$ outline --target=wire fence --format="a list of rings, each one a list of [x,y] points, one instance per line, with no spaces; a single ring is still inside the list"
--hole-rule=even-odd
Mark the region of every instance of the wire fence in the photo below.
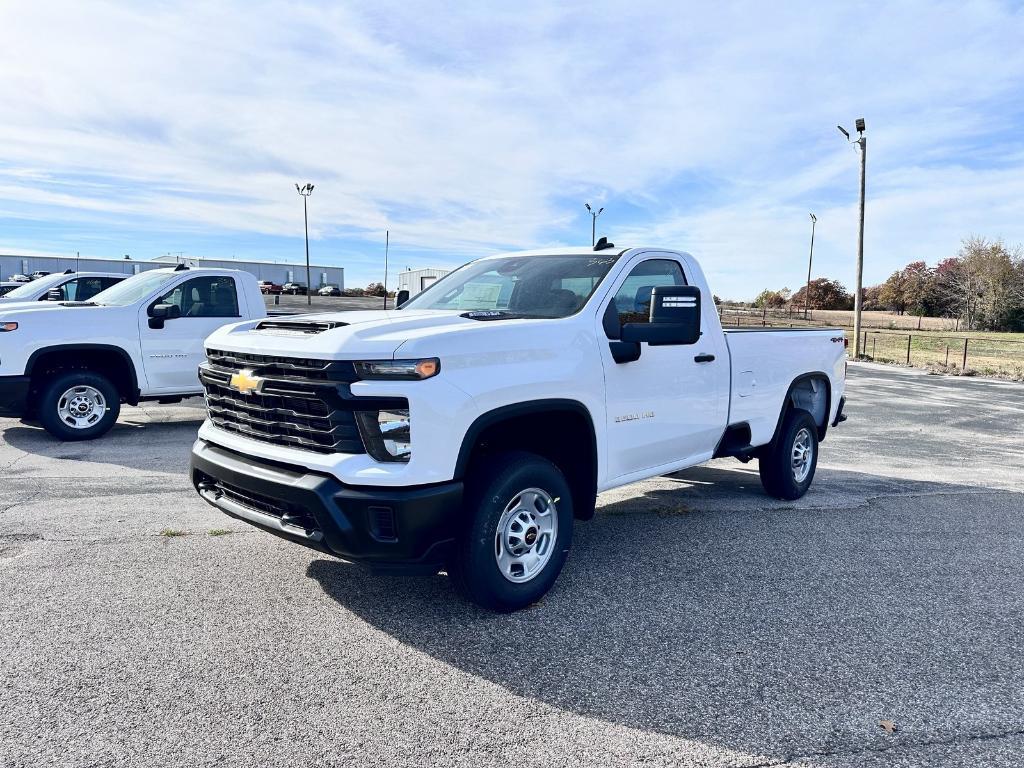
[[[951,334],[928,331],[902,333],[891,330],[868,327],[865,323],[862,327],[861,347],[863,357],[874,361],[937,369],[957,373],[975,373],[987,375],[1005,375],[1024,380],[1024,340],[983,335]],[[848,330],[852,327],[842,322],[831,322],[811,316],[804,320],[802,312],[748,308],[718,307],[723,326],[802,327],[841,327]],[[852,355],[854,344],[850,337],[850,351]]]

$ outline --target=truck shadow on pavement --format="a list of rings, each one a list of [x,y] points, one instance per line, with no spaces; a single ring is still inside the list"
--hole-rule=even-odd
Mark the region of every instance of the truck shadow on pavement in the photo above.
[[[328,596],[370,624],[459,672],[488,680],[515,694],[563,710],[646,732],[696,740],[754,755],[812,756],[991,735],[1020,729],[1024,718],[1024,629],[1020,553],[1024,539],[1024,493],[894,478],[820,468],[813,491],[797,503],[776,502],[762,495],[756,473],[710,467],[694,469],[636,487],[601,506],[594,521],[577,524],[572,554],[552,592],[535,606],[510,616],[486,613],[458,598],[443,575],[422,579],[376,576],[328,559],[314,560],[307,570]],[[897,723],[893,735],[878,726],[883,719]]]
[[[181,470],[188,464],[189,450],[205,415],[197,410],[197,415],[178,413],[167,416],[161,415],[161,420],[127,420],[122,417],[106,435],[95,440],[72,442],[63,442],[53,437],[41,427],[30,422],[15,422],[0,433],[3,442],[24,453],[63,460],[102,463],[138,470],[169,469]]]

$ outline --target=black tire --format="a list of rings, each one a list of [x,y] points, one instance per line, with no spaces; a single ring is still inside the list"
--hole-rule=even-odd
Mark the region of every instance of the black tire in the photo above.
[[[58,373],[45,382],[40,392],[37,409],[37,417],[48,433],[63,441],[78,441],[98,438],[108,432],[117,420],[120,410],[120,393],[109,379],[101,374],[83,370]],[[102,397],[90,396],[95,407],[81,419],[76,419],[82,426],[75,427],[61,416],[60,409],[66,394],[75,387],[89,388]],[[83,389],[82,396],[87,398],[88,392]],[[99,417],[92,420],[93,415]]]
[[[481,607],[500,612],[511,612],[535,603],[549,591],[563,568],[571,546],[574,519],[571,492],[566,480],[556,465],[537,455],[519,451],[509,451],[486,459],[474,466],[466,488],[464,533],[457,542],[449,571],[455,585],[467,598]],[[508,510],[511,516],[502,528],[510,537],[516,524],[514,510],[523,505],[523,492],[538,489],[548,497],[538,496],[536,510],[548,510],[547,524],[556,523],[553,535],[536,532],[542,528],[541,522],[533,530],[533,540],[528,543],[531,528],[522,529],[524,550],[528,552],[540,551],[547,534],[548,544],[534,574],[527,573],[513,563],[506,578],[499,566],[496,552],[500,550],[499,527]]]
[[[818,428],[811,414],[805,410],[793,408],[785,416],[777,437],[766,449],[759,459],[759,472],[762,485],[767,494],[778,499],[789,500],[799,499],[807,492],[814,478],[818,456]],[[810,450],[809,465],[806,469],[795,467],[794,450],[798,437]],[[806,471],[806,476],[800,477],[802,471]]]

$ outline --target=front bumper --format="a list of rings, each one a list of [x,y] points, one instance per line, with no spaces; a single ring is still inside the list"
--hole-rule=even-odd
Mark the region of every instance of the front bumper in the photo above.
[[[274,534],[325,553],[382,570],[406,572],[434,572],[443,567],[455,539],[456,522],[462,505],[462,482],[400,488],[347,486],[330,476],[291,466],[254,459],[200,439],[192,447],[190,474],[193,483],[202,498],[225,513]]]
[[[30,378],[26,376],[0,376],[0,416],[9,416],[20,417],[25,415],[27,409],[28,395],[30,387]]]

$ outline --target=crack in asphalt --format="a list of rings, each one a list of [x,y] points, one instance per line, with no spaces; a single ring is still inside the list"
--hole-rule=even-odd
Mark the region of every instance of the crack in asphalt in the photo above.
[[[795,761],[826,757],[853,757],[866,754],[880,754],[888,752],[946,746],[955,746],[974,742],[995,741],[1024,735],[1024,728],[984,734],[968,735],[937,739],[931,739],[865,747],[857,749],[845,749],[817,750],[804,753],[786,755],[781,761],[776,760],[751,764],[745,768],[783,768]]]

